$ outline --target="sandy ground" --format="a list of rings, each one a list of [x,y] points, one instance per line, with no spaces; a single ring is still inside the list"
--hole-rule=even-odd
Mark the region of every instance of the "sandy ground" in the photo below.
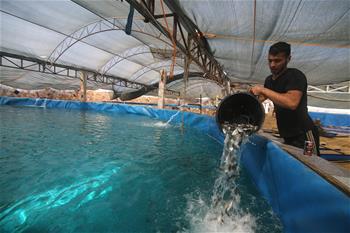
[[[322,137],[321,135],[320,140],[321,146],[324,150],[321,151],[321,153],[334,154],[345,154],[350,155],[350,137],[338,137],[330,138]],[[264,130],[272,130],[272,133],[276,135],[278,134],[277,126],[276,124],[276,120],[271,114],[267,114],[269,115],[266,115],[265,120],[263,127]],[[332,162],[334,163],[349,170],[350,170],[350,161],[341,161],[337,162]]]

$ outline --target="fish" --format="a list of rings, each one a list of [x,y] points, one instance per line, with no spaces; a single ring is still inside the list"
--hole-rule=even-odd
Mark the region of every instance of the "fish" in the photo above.
[[[230,202],[225,204],[225,212],[227,216],[230,216],[229,211],[232,209],[233,205],[233,201],[231,200]]]

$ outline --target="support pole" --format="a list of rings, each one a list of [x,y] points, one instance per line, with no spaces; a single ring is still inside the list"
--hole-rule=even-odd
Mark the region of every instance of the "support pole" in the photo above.
[[[85,102],[87,101],[86,93],[87,83],[87,76],[86,72],[82,71],[80,73],[80,101]]]
[[[230,81],[227,81],[227,86],[226,95],[230,95],[231,93],[231,86]]]
[[[202,94],[200,94],[200,97],[199,102],[200,100],[199,104],[200,114],[202,114]]]
[[[187,87],[188,87],[189,68],[190,62],[191,64],[191,59],[189,55],[188,54],[185,56],[184,63],[184,70],[183,79],[184,85],[182,95],[182,104],[183,106],[187,103],[185,103]],[[181,129],[184,130],[184,108],[182,108],[182,120]]]
[[[189,67],[191,62],[191,58],[189,54],[188,53],[185,57],[184,62],[184,71],[183,76],[184,86],[182,95],[183,101],[183,106],[185,103],[186,95],[186,91],[188,86],[189,70]]]
[[[161,70],[160,74],[160,78],[158,90],[158,108],[163,109],[164,107],[165,102],[164,97],[165,88],[166,80],[166,72],[165,70]]]
[[[186,92],[188,85],[188,72],[189,62],[189,58],[190,57],[186,56],[184,62],[184,68],[183,81],[184,83],[182,95],[183,103],[182,102],[183,106],[185,104]]]

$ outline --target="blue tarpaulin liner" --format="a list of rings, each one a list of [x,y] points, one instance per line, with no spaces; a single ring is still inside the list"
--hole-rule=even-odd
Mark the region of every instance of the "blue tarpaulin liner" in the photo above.
[[[65,101],[46,99],[17,98],[9,97],[0,97],[0,105],[36,106],[38,107],[53,108],[76,109],[83,109],[99,111],[103,111],[123,113],[135,114],[148,116],[154,118],[161,120],[167,121],[171,117],[177,113],[177,111],[171,110],[160,110],[152,107],[142,106],[135,106],[123,104],[101,103],[85,102],[85,103],[77,101]],[[197,129],[202,131],[218,140],[223,141],[223,136],[217,127],[215,122],[212,118],[208,116],[195,114],[188,112],[184,112],[181,114],[177,114],[172,120],[172,123],[178,124],[182,122],[182,114],[186,120],[184,125],[190,126]]]
[[[321,154],[320,156],[324,159],[331,161],[350,161],[350,155],[345,155],[341,154],[343,155],[331,154]]]
[[[350,115],[348,114],[333,114],[327,113],[313,112],[309,112],[309,113],[313,120],[318,119],[321,121],[322,125],[329,126],[350,126]]]
[[[243,164],[249,172],[253,180],[265,198],[267,198],[275,213],[279,215],[283,223],[285,232],[348,232],[350,228],[350,198],[347,196],[296,159],[267,139],[257,136],[253,136],[250,140],[254,143],[248,143],[243,146],[241,160]]]
[[[336,188],[310,169],[283,150],[271,141],[258,135],[253,135],[248,142],[241,147],[242,155],[241,162],[248,171],[252,179],[264,197],[268,200],[274,211],[280,218],[283,224],[285,232],[349,232],[350,226],[350,199],[346,194]],[[38,99],[18,98],[0,97],[0,105],[34,106],[50,108],[81,109],[136,114],[143,115],[162,120],[167,120],[177,112],[169,110],[161,110],[149,107],[139,106],[132,106],[121,104],[89,103],[84,103],[73,101],[63,101]],[[213,118],[206,116],[185,112],[183,112],[185,125],[195,128],[223,143],[223,135],[219,130]],[[181,122],[181,113],[174,117],[173,122],[177,124]]]

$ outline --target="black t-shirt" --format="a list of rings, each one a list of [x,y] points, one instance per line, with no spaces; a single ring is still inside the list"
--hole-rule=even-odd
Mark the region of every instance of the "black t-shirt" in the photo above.
[[[279,106],[275,104],[275,109],[278,129],[280,134],[282,138],[292,137],[300,135],[313,128],[313,122],[308,114],[307,105],[307,81],[305,76],[302,72],[297,69],[292,68],[288,68],[284,73],[275,80],[272,79],[272,75],[268,76],[265,80],[264,87],[272,90],[279,93],[285,93],[290,90],[300,90],[303,94],[299,104],[296,110],[287,109]]]

